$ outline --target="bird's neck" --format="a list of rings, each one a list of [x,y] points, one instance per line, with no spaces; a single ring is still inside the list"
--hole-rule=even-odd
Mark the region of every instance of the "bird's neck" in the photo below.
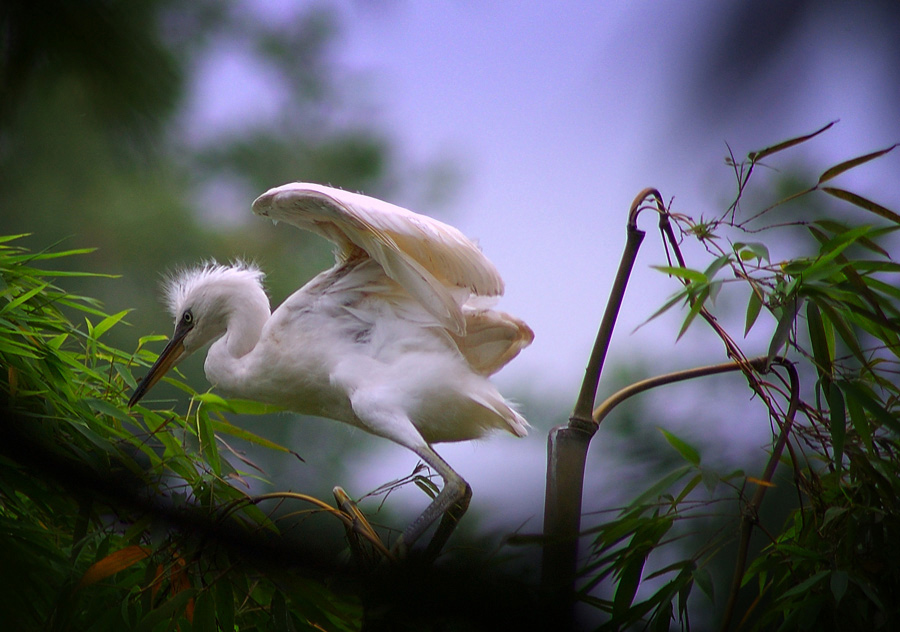
[[[236,358],[242,357],[251,351],[259,341],[262,330],[270,315],[269,301],[265,294],[261,289],[257,295],[247,295],[242,298],[242,303],[230,312],[225,320],[226,331],[224,336],[219,342],[225,344],[229,356]]]
[[[224,317],[224,333],[211,345],[205,364],[205,372],[212,385],[221,387],[225,391],[237,395],[242,390],[243,382],[242,360],[255,348],[260,339],[263,328],[270,316],[269,302],[264,292],[260,289],[258,293],[249,293],[242,296],[240,301]]]

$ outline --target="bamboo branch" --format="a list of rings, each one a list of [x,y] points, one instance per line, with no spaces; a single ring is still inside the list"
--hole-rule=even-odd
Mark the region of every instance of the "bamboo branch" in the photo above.
[[[746,566],[753,526],[758,522],[759,511],[768,485],[758,485],[757,489],[748,505],[742,513],[738,555],[727,603],[721,626],[721,632],[728,632]],[[780,365],[787,370],[790,382],[790,401],[778,439],[761,477],[762,482],[770,483],[788,439],[799,404],[799,377],[795,365],[783,358],[777,358],[771,363]]]

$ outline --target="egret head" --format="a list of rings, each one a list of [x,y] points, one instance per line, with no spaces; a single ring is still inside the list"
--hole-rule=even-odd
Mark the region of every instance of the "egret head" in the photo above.
[[[268,301],[262,288],[263,272],[254,265],[240,261],[227,267],[211,261],[198,267],[180,271],[170,276],[164,284],[166,302],[175,320],[175,329],[171,339],[147,374],[137,387],[129,402],[129,406],[133,406],[174,366],[183,358],[198,350],[225,333],[230,316],[238,311],[244,311],[249,302],[258,302],[261,294],[268,310]]]

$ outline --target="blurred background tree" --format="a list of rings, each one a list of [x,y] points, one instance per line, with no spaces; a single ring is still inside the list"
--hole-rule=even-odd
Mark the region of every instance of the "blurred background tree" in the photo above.
[[[249,202],[266,188],[296,179],[331,182],[377,194],[388,194],[395,183],[390,140],[373,126],[362,126],[352,111],[361,105],[346,102],[328,56],[337,28],[327,10],[310,9],[291,23],[272,25],[255,20],[223,2],[175,3],[151,0],[132,3],[92,0],[82,3],[13,1],[0,8],[0,29],[4,35],[0,121],[0,204],[5,232],[36,232],[30,243],[42,247],[61,239],[70,247],[97,247],[85,265],[91,270],[123,275],[123,282],[86,281],[83,290],[102,299],[111,309],[135,307],[129,320],[142,332],[156,322],[158,276],[175,262],[189,263],[204,258],[253,257],[274,273],[270,279],[273,295],[296,288],[328,259],[327,246],[296,231],[276,231],[249,215]],[[202,81],[202,66],[215,49],[222,46],[243,46],[254,63],[259,85],[233,85],[234,99],[269,99],[271,119],[211,139],[185,125],[189,81]]]
[[[0,215],[4,234],[34,233],[21,243],[36,251],[61,241],[63,248],[97,248],[90,256],[58,263],[90,272],[119,275],[118,279],[87,277],[67,280],[68,290],[100,299],[111,313],[131,308],[126,320],[131,326],[111,329],[109,343],[123,349],[134,349],[139,336],[169,332],[158,292],[162,275],[174,267],[212,258],[225,261],[239,256],[257,261],[269,274],[266,283],[275,304],[331,262],[330,245],[312,235],[259,220],[248,209],[255,196],[270,187],[297,179],[331,183],[385,197],[400,186],[389,137],[377,129],[377,118],[359,114],[367,105],[346,96],[354,93],[330,59],[338,28],[330,11],[312,7],[287,23],[270,24],[230,3],[90,0],[84,2],[11,0],[0,7],[0,36],[3,42],[0,75]],[[250,84],[236,76],[229,98],[267,100],[268,117],[213,136],[190,126],[197,99],[203,99],[204,69],[225,46],[241,50],[252,70]],[[295,472],[293,483],[302,486],[308,474],[327,493],[344,460],[326,456],[351,449],[360,435],[332,428],[333,424],[283,424],[268,418],[249,417],[247,423],[288,444],[318,449],[324,458],[316,466]],[[202,359],[194,358],[183,366],[189,382],[203,388]],[[317,441],[330,430],[339,433],[343,440]],[[163,390],[164,396],[179,397],[175,389]],[[215,111],[217,103],[204,103],[201,107]],[[319,468],[330,468],[333,475],[324,476]]]

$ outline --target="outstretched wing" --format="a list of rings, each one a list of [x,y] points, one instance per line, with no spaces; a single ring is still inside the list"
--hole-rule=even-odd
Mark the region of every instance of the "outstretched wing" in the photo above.
[[[472,295],[489,297],[503,294],[503,282],[496,268],[482,253],[477,245],[455,228],[436,220],[374,198],[316,184],[292,183],[271,189],[255,200],[252,206],[254,213],[317,233],[337,244],[336,257],[342,262],[367,255],[378,262],[389,277],[400,284],[446,327],[458,335],[463,335],[467,328],[462,306]]]

